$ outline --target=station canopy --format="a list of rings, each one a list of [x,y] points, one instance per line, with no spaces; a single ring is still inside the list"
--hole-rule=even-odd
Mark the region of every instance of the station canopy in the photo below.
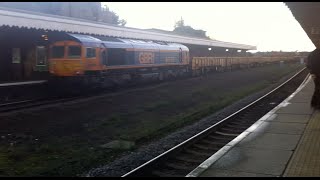
[[[285,2],[285,3],[292,13],[295,18],[299,23],[313,43],[317,48],[320,48],[320,22],[318,18],[319,18],[320,12],[320,2]]]
[[[176,43],[196,45],[212,47],[216,47],[231,48],[242,50],[256,50],[255,46],[233,43],[214,40],[209,40],[198,38],[187,37],[183,36],[166,34],[133,28],[119,26],[103,23],[73,18],[61,16],[38,13],[28,11],[12,9],[0,7],[0,26],[24,28],[64,32],[78,34],[96,35],[113,37],[134,39],[149,40]]]

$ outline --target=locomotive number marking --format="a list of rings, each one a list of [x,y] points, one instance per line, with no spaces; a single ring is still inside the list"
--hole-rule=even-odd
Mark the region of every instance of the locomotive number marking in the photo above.
[[[139,60],[140,64],[153,64],[154,62],[154,53],[150,52],[143,52],[139,54]]]

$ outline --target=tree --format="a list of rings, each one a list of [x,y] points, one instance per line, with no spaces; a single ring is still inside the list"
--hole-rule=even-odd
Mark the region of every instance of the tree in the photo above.
[[[57,15],[89,20],[94,21],[98,21],[118,25],[125,26],[127,22],[123,19],[120,19],[118,15],[114,12],[110,10],[106,5],[103,9],[101,6],[101,2],[0,2],[0,6],[11,8],[37,12]]]
[[[194,29],[190,26],[186,26],[183,19],[182,20],[182,16],[181,19],[175,23],[173,32],[180,35],[190,36],[200,38],[211,39],[207,36],[206,35],[206,31],[200,30],[196,30]]]
[[[126,20],[122,19],[119,19],[119,16],[114,12],[110,10],[109,9],[107,5],[105,5],[105,7],[100,11],[102,11],[100,19],[100,21],[104,22],[118,25],[125,26],[126,22],[127,24]]]
[[[119,22],[119,25],[124,26],[126,25],[127,21],[123,19],[122,18]]]

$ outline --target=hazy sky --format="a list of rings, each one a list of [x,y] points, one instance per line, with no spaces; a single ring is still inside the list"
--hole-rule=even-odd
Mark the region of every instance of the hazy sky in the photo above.
[[[175,22],[183,18],[185,23],[195,29],[201,29],[207,31],[207,35],[216,40],[245,44],[257,46],[257,51],[297,51],[312,51],[315,47],[300,25],[295,19],[290,11],[284,3],[280,2],[102,2],[103,6],[105,3],[110,9],[118,14],[121,18],[127,21],[126,27],[130,27],[146,29],[147,28],[155,28],[173,31]]]

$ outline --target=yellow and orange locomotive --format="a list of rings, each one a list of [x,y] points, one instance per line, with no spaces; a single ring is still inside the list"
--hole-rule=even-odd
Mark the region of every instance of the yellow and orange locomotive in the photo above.
[[[69,34],[70,38],[65,40],[55,42],[50,45],[49,56],[49,72],[55,77],[63,77],[63,79],[84,80],[103,79],[107,78],[112,80],[114,82],[118,82],[135,78],[164,79],[168,77],[180,75],[189,72],[189,51],[186,46],[179,44],[137,40],[105,37],[96,37],[85,35],[73,34]]]

